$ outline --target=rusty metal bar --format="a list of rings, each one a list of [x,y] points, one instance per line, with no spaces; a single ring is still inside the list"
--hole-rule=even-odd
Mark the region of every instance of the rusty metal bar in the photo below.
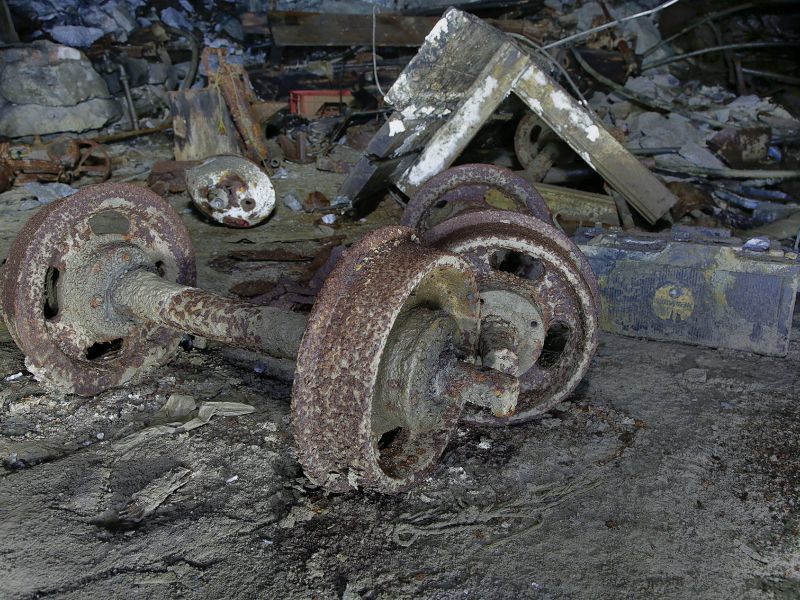
[[[114,309],[132,318],[157,323],[164,326],[243,348],[262,352],[274,357],[296,359],[301,341],[308,319],[306,315],[265,306],[258,306],[230,299],[195,288],[170,282],[149,271],[139,270],[124,275],[110,293]]]

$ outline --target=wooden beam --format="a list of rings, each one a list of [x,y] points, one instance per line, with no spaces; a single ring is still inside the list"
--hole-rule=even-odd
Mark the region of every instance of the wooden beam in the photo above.
[[[267,14],[263,13],[245,12],[241,18],[245,33],[257,35],[268,35],[271,31],[275,45],[280,46],[352,46],[372,44],[372,15],[331,14],[298,12],[271,11]],[[393,13],[377,13],[376,18],[376,47],[416,47],[420,46],[437,21],[437,17],[408,17]]]

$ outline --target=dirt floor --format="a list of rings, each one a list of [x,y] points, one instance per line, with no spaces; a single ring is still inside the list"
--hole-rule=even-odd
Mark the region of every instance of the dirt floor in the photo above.
[[[505,429],[460,428],[436,469],[422,487],[397,498],[357,492],[328,496],[306,480],[293,454],[289,406],[291,386],[286,367],[232,358],[214,346],[180,350],[172,363],[132,384],[92,398],[60,397],[45,392],[24,370],[23,357],[0,327],[0,452],[5,468],[0,474],[0,597],[5,598],[359,598],[800,598],[800,317],[788,357],[783,359],[604,335],[589,374],[569,399],[535,423]],[[400,208],[386,204],[364,222],[323,225],[315,215],[294,216],[284,207],[265,225],[245,231],[210,225],[193,212],[183,194],[170,197],[197,241],[200,285],[223,292],[236,282],[300,268],[294,263],[236,265],[214,259],[241,248],[268,247],[308,252],[338,235],[350,240],[383,223],[397,222]],[[250,404],[256,411],[240,417],[219,416],[189,433],[169,433],[160,425],[169,420],[162,406],[176,394],[185,402],[226,401]],[[144,178],[152,160],[170,152],[161,140],[139,141],[114,178]],[[35,211],[21,211],[15,190],[0,196],[0,257],[5,255],[16,231]],[[336,190],[339,176],[291,166],[289,179],[275,181],[278,192],[305,187]]]

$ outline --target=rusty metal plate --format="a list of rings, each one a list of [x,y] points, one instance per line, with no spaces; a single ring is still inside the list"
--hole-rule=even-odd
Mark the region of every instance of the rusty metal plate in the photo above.
[[[402,218],[402,224],[413,228],[420,232],[426,231],[438,224],[462,213],[493,209],[507,210],[528,213],[541,220],[551,223],[551,214],[542,197],[527,180],[505,168],[486,164],[467,164],[448,169],[429,179],[409,201]]]
[[[392,493],[409,488],[433,468],[460,417],[464,396],[453,389],[457,382],[444,382],[445,393],[431,396],[423,411],[402,414],[402,408],[393,402],[408,384],[395,378],[407,361],[409,372],[433,375],[475,352],[478,329],[478,301],[476,281],[468,262],[459,257],[421,246],[410,228],[393,226],[374,231],[348,250],[329,277],[318,296],[300,348],[294,382],[292,411],[297,454],[308,478],[331,491],[342,492],[359,487]],[[413,346],[403,353],[403,344]],[[407,336],[415,328],[419,335]]]
[[[231,227],[242,228],[252,227],[264,221],[273,211],[275,203],[275,190],[269,178],[255,163],[242,157],[233,155],[220,155],[211,157],[186,171],[187,188],[194,204],[199,210],[215,221]]]
[[[599,294],[596,281],[587,260],[572,242],[554,227],[530,216],[504,211],[484,211],[462,214],[435,227],[423,236],[424,242],[442,250],[458,253],[468,259],[479,274],[479,285],[482,303],[482,331],[497,318],[506,319],[516,341],[513,347],[500,347],[493,350],[511,351],[513,374],[520,378],[521,390],[515,412],[508,416],[497,416],[477,407],[465,407],[463,420],[476,424],[502,425],[527,421],[550,409],[574,389],[586,372],[596,348],[599,317]],[[529,306],[539,312],[526,323],[512,315],[530,315]],[[482,348],[484,360],[493,348]],[[499,365],[506,359],[491,356]]]
[[[195,279],[194,255],[188,233],[179,216],[165,200],[148,190],[129,184],[102,184],[89,187],[44,207],[26,223],[13,243],[0,280],[3,317],[14,340],[26,355],[26,367],[47,387],[63,392],[88,396],[125,382],[146,368],[163,363],[170,358],[181,338],[181,333],[155,326],[129,324],[123,335],[104,333],[104,329],[113,329],[107,290],[93,288],[106,277],[119,275],[118,269],[146,266],[158,271],[165,279],[191,285]]]

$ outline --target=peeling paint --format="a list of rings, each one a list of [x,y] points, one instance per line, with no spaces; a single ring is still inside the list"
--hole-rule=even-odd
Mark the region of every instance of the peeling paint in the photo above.
[[[456,136],[451,136],[436,147],[423,153],[419,162],[414,165],[408,172],[407,179],[410,184],[415,187],[420,185],[433,175],[441,171],[448,166],[450,158],[457,152],[460,139]],[[480,90],[470,96],[458,110],[458,113],[447,125],[459,131],[466,130],[482,122],[481,108],[485,102],[500,85],[496,78],[489,76]]]
[[[406,131],[406,129],[402,119],[389,119],[389,136],[392,137],[398,134]]]

